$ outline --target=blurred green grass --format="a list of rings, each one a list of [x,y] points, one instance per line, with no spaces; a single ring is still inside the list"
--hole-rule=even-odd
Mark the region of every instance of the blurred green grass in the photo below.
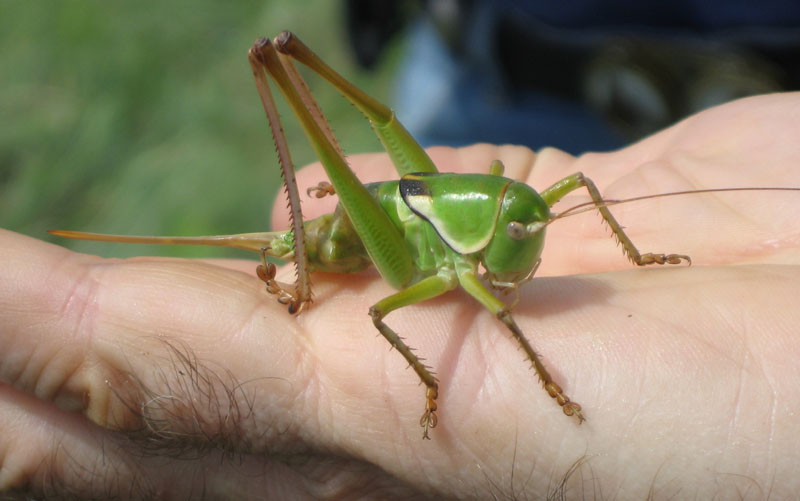
[[[54,228],[129,234],[164,235],[192,235],[263,231],[268,229],[270,210],[281,183],[276,158],[245,53],[255,38],[290,28],[340,72],[380,100],[386,102],[393,70],[391,61],[370,74],[356,69],[346,47],[339,3],[325,0],[220,3],[208,1],[178,2],[143,1],[126,3],[74,0],[60,2],[3,2],[0,6],[0,196],[0,226],[78,250],[108,256],[155,255],[208,256],[243,256],[235,251],[176,247],[135,246],[68,241],[49,236],[45,230]],[[318,79],[309,78],[312,87],[348,154],[381,149],[367,124],[349,103]],[[313,153],[285,105],[280,108],[297,166],[314,161]]]

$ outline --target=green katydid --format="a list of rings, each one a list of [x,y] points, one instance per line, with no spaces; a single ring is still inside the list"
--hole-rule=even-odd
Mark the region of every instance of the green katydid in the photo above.
[[[631,261],[638,265],[691,263],[688,255],[639,252],[607,207],[621,201],[604,201],[594,183],[580,173],[572,174],[539,193],[526,184],[502,177],[502,163],[492,163],[487,174],[440,174],[430,158],[396,119],[392,111],[345,80],[290,33],[284,32],[273,40],[259,39],[248,52],[257,87],[275,140],[291,208],[292,230],[206,237],[142,237],[55,231],[51,233],[69,238],[136,243],[222,245],[259,252],[263,258],[257,274],[291,313],[300,313],[311,301],[310,273],[315,270],[339,273],[359,272],[372,264],[397,292],[375,303],[368,311],[376,328],[406,359],[425,386],[425,409],[420,421],[425,439],[437,423],[438,382],[432,371],[384,321],[384,317],[396,309],[430,299],[460,286],[508,327],[525,352],[548,394],[558,402],[565,414],[584,421],[582,406],[570,400],[549,374],[534,349],[515,322],[510,307],[493,295],[491,289],[513,293],[534,275],[540,261],[546,226],[563,215],[554,215],[549,209],[568,193],[584,186],[592,197],[587,209],[598,210]],[[390,156],[401,179],[363,186],[349,168],[328,124],[291,60],[300,61],[332,84],[367,117]],[[312,189],[320,196],[335,192],[340,200],[335,212],[304,222],[294,170],[267,79],[271,78],[284,95],[304,129],[331,182]],[[265,260],[269,256],[296,262],[297,282],[292,292],[275,280],[275,266]]]

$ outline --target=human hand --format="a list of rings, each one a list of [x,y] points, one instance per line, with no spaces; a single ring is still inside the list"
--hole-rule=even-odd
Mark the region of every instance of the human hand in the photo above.
[[[594,215],[575,216],[550,225],[539,276],[524,288],[514,316],[567,394],[582,405],[587,421],[579,427],[546,395],[504,327],[461,291],[392,313],[387,320],[437,371],[440,380],[439,425],[424,442],[417,424],[424,402],[424,388],[374,329],[367,308],[393,291],[373,272],[348,276],[315,274],[315,304],[299,317],[290,317],[254,276],[255,262],[141,258],[119,261],[78,254],[10,232],[0,232],[4,259],[0,263],[0,382],[0,490],[22,485],[35,495],[162,497],[397,497],[433,493],[451,497],[542,496],[562,489],[569,493],[614,492],[623,497],[689,495],[704,497],[729,492],[782,496],[797,491],[797,418],[800,408],[797,282],[800,277],[800,225],[796,220],[800,194],[759,192],[667,198],[611,208],[641,251],[689,253],[695,266],[632,270]],[[572,157],[550,149],[535,155],[523,148],[480,145],[458,150],[435,148],[430,151],[442,171],[485,171],[493,158],[504,160],[507,176],[523,179],[540,189],[579,169],[594,180],[605,195],[615,198],[681,189],[738,186],[800,186],[797,94],[743,100],[705,112],[619,152]],[[384,155],[363,155],[350,159],[365,181],[395,178]],[[319,169],[300,171],[301,185],[310,186],[325,178]],[[561,202],[561,208],[586,200],[577,195]],[[326,209],[308,205],[307,218]]]

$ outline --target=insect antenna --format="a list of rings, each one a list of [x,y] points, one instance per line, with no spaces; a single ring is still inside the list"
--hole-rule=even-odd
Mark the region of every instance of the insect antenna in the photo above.
[[[729,188],[716,188],[692,190],[686,190],[646,195],[639,196],[621,199],[604,199],[601,201],[591,201],[578,204],[556,214],[549,220],[543,223],[538,223],[542,226],[546,226],[557,220],[595,210],[600,207],[606,207],[639,201],[660,198],[695,194],[729,192],[762,191],[800,191],[799,187],[733,187]]]

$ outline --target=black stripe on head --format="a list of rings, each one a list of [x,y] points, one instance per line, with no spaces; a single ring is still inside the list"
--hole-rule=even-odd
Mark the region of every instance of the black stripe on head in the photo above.
[[[407,201],[407,197],[416,196],[431,196],[428,186],[423,178],[431,173],[415,173],[413,174],[409,174],[402,177],[399,183],[399,188],[402,198]]]

